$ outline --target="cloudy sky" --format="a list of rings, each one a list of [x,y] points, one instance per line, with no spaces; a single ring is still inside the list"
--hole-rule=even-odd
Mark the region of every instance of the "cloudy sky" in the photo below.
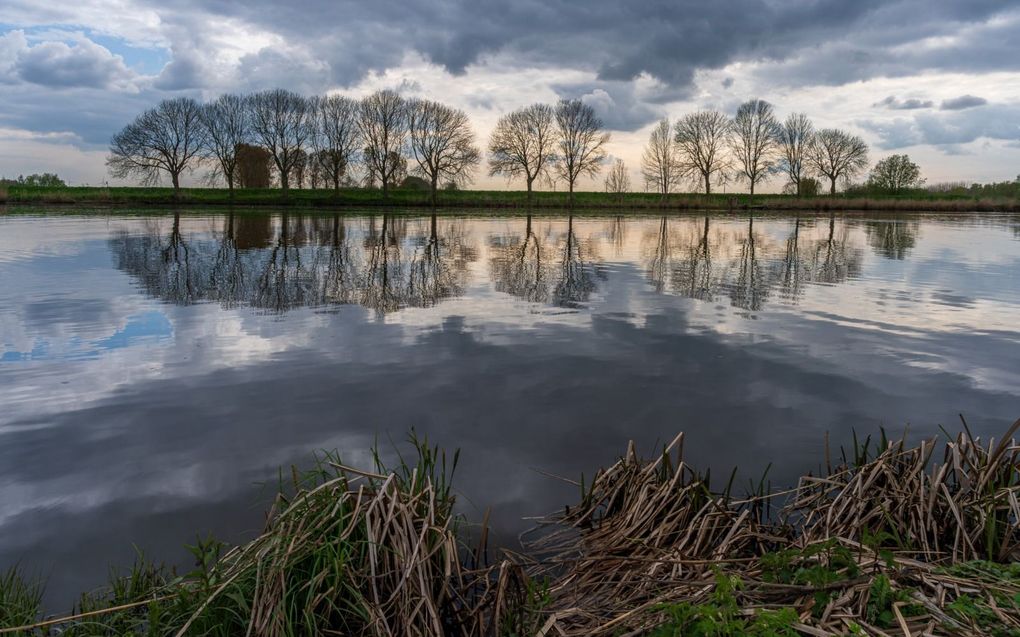
[[[851,128],[872,143],[872,160],[904,151],[920,163],[930,182],[952,180],[985,181],[1013,179],[1020,171],[1020,3],[1003,0],[662,0],[519,0],[511,3],[486,0],[292,0],[160,0],[5,0],[0,16],[0,175],[52,171],[72,182],[96,184],[108,179],[103,161],[110,136],[142,110],[164,97],[183,95],[208,98],[225,91],[247,91],[281,86],[309,94],[339,91],[358,96],[382,87],[439,99],[467,110],[483,142],[499,114],[531,102],[576,96],[594,105],[614,134],[609,153],[626,161],[636,179],[641,150],[654,120],[706,107],[732,112],[742,100],[758,96],[774,103],[781,117],[796,110],[808,113],[818,125]],[[506,182],[478,175],[477,186],[504,187]]]

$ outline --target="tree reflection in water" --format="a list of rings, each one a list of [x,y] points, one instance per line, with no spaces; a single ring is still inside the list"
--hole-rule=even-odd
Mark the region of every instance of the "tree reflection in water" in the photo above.
[[[870,244],[884,256],[904,255],[916,239],[916,226],[875,221],[855,226],[833,216],[734,220],[683,216],[630,219],[588,220],[570,215],[564,220],[535,220],[531,215],[507,221],[502,231],[492,231],[492,222],[433,216],[416,218],[386,213],[368,216],[320,215],[287,212],[276,215],[228,214],[214,221],[173,218],[146,220],[143,232],[121,232],[110,241],[119,268],[130,274],[149,295],[177,304],[216,302],[225,307],[248,306],[276,313],[305,306],[359,305],[384,314],[407,307],[428,307],[464,293],[474,271],[470,265],[483,257],[494,290],[530,303],[577,309],[587,305],[609,274],[601,254],[605,250],[642,268],[655,292],[717,303],[723,300],[750,313],[761,310],[775,298],[796,303],[809,284],[838,284],[860,275],[864,246]]]
[[[495,289],[526,301],[576,309],[587,303],[597,288],[599,280],[604,280],[606,275],[596,249],[596,241],[591,237],[580,238],[576,232],[572,213],[568,216],[565,232],[556,232],[549,224],[543,232],[535,231],[536,224],[531,215],[527,215],[522,234],[506,234],[492,237],[489,242],[490,260],[490,273]]]
[[[583,241],[578,238],[574,230],[574,218],[572,214],[568,218],[568,227],[562,242],[558,279],[553,289],[552,302],[555,306],[575,308],[587,302],[597,287],[596,279],[605,279],[604,269],[598,264],[593,242],[589,239]]]
[[[644,238],[644,268],[655,291],[714,302],[727,297],[731,306],[750,311],[764,309],[774,291],[787,301],[795,301],[802,294],[804,283],[840,283],[859,275],[863,253],[850,240],[849,228],[844,224],[837,225],[833,216],[828,219],[826,231],[820,235],[816,230],[806,237],[804,223],[799,216],[792,218],[790,235],[781,243],[756,228],[754,217],[749,217],[742,230],[735,230],[733,223],[726,223],[724,228],[713,232],[713,221],[707,216],[702,219],[663,216],[659,221],[655,233]]]
[[[898,260],[903,260],[915,245],[920,227],[919,221],[897,220],[885,220],[881,221],[869,221],[864,224],[869,243],[877,254],[889,259]]]
[[[384,313],[404,307],[426,307],[463,291],[469,263],[478,257],[466,242],[461,222],[440,223],[434,215],[423,238],[408,233],[408,221],[388,215],[357,220],[359,241],[353,240],[348,221],[340,214],[324,217],[284,213],[275,218],[259,217],[257,225],[233,214],[227,215],[221,232],[184,235],[179,214],[175,214],[168,233],[155,221],[147,222],[145,234],[121,233],[110,241],[119,268],[133,275],[149,295],[177,304],[217,302],[226,307],[242,305],[278,312],[301,306],[356,304]],[[252,232],[253,227],[265,233]]]

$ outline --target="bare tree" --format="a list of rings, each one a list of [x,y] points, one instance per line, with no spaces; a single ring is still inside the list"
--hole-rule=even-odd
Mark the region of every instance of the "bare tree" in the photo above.
[[[281,187],[285,195],[289,191],[292,172],[307,157],[304,148],[310,143],[313,131],[312,116],[309,100],[295,93],[281,89],[276,89],[255,94],[250,97],[250,114],[254,136],[265,149],[269,151],[279,173]]]
[[[559,131],[557,169],[559,173],[568,183],[569,199],[572,204],[576,180],[583,175],[596,176],[606,155],[604,148],[611,136],[603,130],[603,123],[597,116],[593,108],[578,99],[573,100],[560,100],[556,107],[555,116]]]
[[[669,120],[665,118],[660,120],[652,131],[642,156],[642,174],[647,188],[653,188],[664,197],[681,184],[687,172],[679,157],[678,148]]]
[[[313,174],[320,175],[332,186],[335,195],[339,195],[340,186],[362,144],[359,126],[359,105],[357,101],[337,94],[315,99],[314,108],[315,133],[313,144],[316,152],[313,156]]]
[[[175,197],[180,195],[180,175],[198,160],[205,141],[205,131],[200,119],[201,106],[191,98],[181,97],[162,101],[156,107],[144,112],[112,138],[107,164],[114,177],[125,178],[135,174],[146,184],[158,183],[161,173],[165,171],[170,175]]]
[[[697,174],[704,185],[706,194],[711,194],[711,178],[716,173],[726,170],[729,165],[724,153],[731,134],[731,121],[723,114],[716,111],[701,111],[683,116],[675,124],[675,140],[682,161],[689,166],[691,171]]]
[[[214,101],[203,106],[201,110],[201,120],[205,129],[205,155],[217,163],[216,171],[226,182],[232,199],[234,195],[234,187],[238,177],[238,149],[248,141],[250,130],[247,106],[243,97],[231,94],[224,94]]]
[[[802,182],[805,178],[805,170],[808,153],[814,137],[814,127],[807,115],[800,113],[794,113],[787,117],[780,131],[780,140],[781,154],[780,167],[787,175],[797,197],[803,196]]]
[[[835,195],[837,180],[842,179],[847,181],[864,170],[868,165],[868,146],[862,138],[839,129],[822,129],[815,135],[809,150],[808,160],[812,168],[819,174],[830,180],[830,195]]]
[[[534,104],[502,116],[498,121],[489,141],[489,171],[491,176],[503,175],[510,179],[523,175],[526,181],[529,205],[532,200],[533,184],[536,178],[545,173],[555,156],[555,136],[552,107],[544,104]]]
[[[404,157],[407,134],[407,104],[405,99],[392,90],[381,90],[361,100],[359,112],[359,127],[365,147],[364,152],[365,165],[373,182],[377,179],[381,186],[384,198],[388,197],[389,189],[394,183],[398,172],[406,168],[406,161]]]
[[[432,204],[436,205],[439,181],[461,185],[471,179],[471,171],[481,162],[481,154],[475,143],[475,139],[468,117],[463,111],[454,109],[434,101],[424,99],[411,101],[408,106],[408,122],[411,152],[417,163],[416,172],[429,182]]]
[[[616,195],[622,200],[622,195],[630,190],[630,178],[624,162],[620,159],[616,159],[610,169],[605,181],[605,188],[607,193],[611,193]]]
[[[732,141],[732,149],[739,165],[740,177],[747,180],[750,194],[753,198],[756,184],[762,182],[775,172],[781,127],[774,113],[772,105],[764,100],[752,99],[740,105],[732,123],[733,132]]]

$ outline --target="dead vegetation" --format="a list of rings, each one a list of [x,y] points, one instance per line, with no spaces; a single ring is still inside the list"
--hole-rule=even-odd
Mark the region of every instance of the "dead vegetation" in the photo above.
[[[545,634],[574,635],[642,634],[672,621],[680,634],[745,634],[753,625],[737,619],[786,610],[786,627],[804,635],[853,634],[1005,634],[1020,629],[1020,569],[1008,566],[1020,556],[1019,449],[1011,438],[1020,426],[1019,420],[1002,440],[983,445],[966,431],[942,445],[931,439],[911,447],[903,440],[880,440],[874,456],[865,442],[823,477],[804,477],[792,491],[736,499],[729,490],[713,491],[707,480],[684,461],[681,435],[654,462],[641,462],[632,449],[619,462],[598,474],[578,505],[545,522],[553,530],[531,545],[536,559],[528,574],[551,581]],[[715,632],[697,633],[698,606],[714,609]],[[988,623],[999,624],[1004,632],[996,633]],[[736,612],[726,619],[726,605]]]
[[[736,496],[729,485],[720,490],[684,460],[682,434],[650,461],[640,460],[632,445],[624,457],[582,487],[581,502],[543,520],[525,543],[523,555],[505,553],[493,564],[483,566],[482,552],[459,541],[450,483],[453,467],[438,450],[420,442],[418,463],[368,472],[347,468],[331,456],[314,472],[293,477],[274,507],[262,536],[221,556],[215,543],[195,548],[199,568],[184,577],[146,575],[147,586],[106,598],[107,610],[90,605],[88,618],[51,620],[28,627],[0,621],[0,633],[39,634],[298,635],[660,635],[1020,635],[1020,502],[1020,449],[1014,441],[1020,420],[1000,440],[982,442],[966,431],[947,441],[877,440],[856,444],[820,477],[806,476],[790,491],[767,493],[763,484],[751,496]]]

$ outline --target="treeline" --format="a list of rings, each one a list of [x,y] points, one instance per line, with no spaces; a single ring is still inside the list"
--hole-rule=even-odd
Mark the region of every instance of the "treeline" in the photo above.
[[[409,177],[430,190],[433,203],[439,188],[456,188],[470,182],[484,159],[466,113],[429,99],[405,98],[387,89],[357,100],[340,94],[309,97],[278,89],[241,96],[228,93],[205,105],[186,97],[165,100],[142,114],[112,138],[108,164],[115,178],[137,177],[148,185],[167,175],[178,193],[181,175],[203,164],[211,166],[210,179],[223,180],[229,189],[268,187],[275,181],[284,192],[308,184],[315,188],[361,186],[382,189],[383,197]],[[642,157],[641,172],[647,190],[667,195],[685,186],[711,194],[713,187],[733,180],[747,184],[751,194],[764,182],[781,175],[785,182],[784,192],[801,196],[815,196],[823,179],[833,195],[839,183],[847,187],[869,167],[868,147],[862,138],[840,129],[815,129],[809,117],[798,112],[780,122],[771,104],[756,98],[741,105],[733,117],[712,109],[688,114],[673,121],[662,119],[652,131]],[[523,107],[500,117],[487,143],[487,174],[525,181],[529,201],[536,180],[565,181],[572,202],[577,179],[597,176],[605,167],[610,136],[592,107],[576,99]],[[894,192],[923,185],[919,168],[904,154],[878,161],[868,179],[868,187]],[[611,193],[629,192],[630,180],[626,166],[618,159],[609,169],[604,188]]]
[[[1013,181],[997,182],[988,184],[959,182],[945,182],[931,185],[926,188],[929,193],[951,196],[978,198],[982,197],[993,198],[1020,198],[1020,174]]]
[[[66,186],[66,183],[57,175],[53,173],[43,173],[41,174],[20,175],[15,179],[4,177],[0,177],[0,187],[16,186],[25,187],[41,187],[45,188],[60,187]]]
[[[837,183],[847,187],[867,170],[869,147],[862,138],[847,131],[832,128],[816,130],[808,115],[796,112],[780,122],[771,104],[763,100],[755,99],[741,104],[732,118],[719,111],[707,110],[684,115],[674,121],[663,118],[652,131],[642,157],[642,173],[647,189],[657,191],[664,196],[693,181],[699,183],[706,194],[710,194],[714,185],[721,185],[733,180],[747,185],[753,197],[757,185],[778,176],[785,178],[784,193],[800,196],[816,196],[821,188],[820,179],[827,181],[830,195],[836,195]],[[896,192],[923,184],[919,167],[905,155],[895,155],[877,162],[868,178],[868,188]]]
[[[431,190],[433,202],[440,187],[458,187],[470,181],[483,158],[466,113],[429,99],[407,99],[390,90],[380,91],[359,100],[340,95],[309,97],[278,89],[242,96],[228,94],[204,105],[185,97],[165,100],[139,116],[113,137],[107,163],[114,177],[135,177],[150,185],[166,174],[178,193],[181,175],[203,163],[213,167],[211,177],[223,179],[231,191],[236,187],[268,187],[274,177],[285,194],[292,187],[328,185],[338,192],[342,186],[357,185],[381,188],[384,196],[411,173]],[[555,169],[572,186],[581,175],[595,175],[605,158],[604,146],[610,137],[592,108],[578,100],[561,100],[556,106],[532,105],[501,118],[489,144],[489,174],[525,177],[530,194],[533,181]]]

